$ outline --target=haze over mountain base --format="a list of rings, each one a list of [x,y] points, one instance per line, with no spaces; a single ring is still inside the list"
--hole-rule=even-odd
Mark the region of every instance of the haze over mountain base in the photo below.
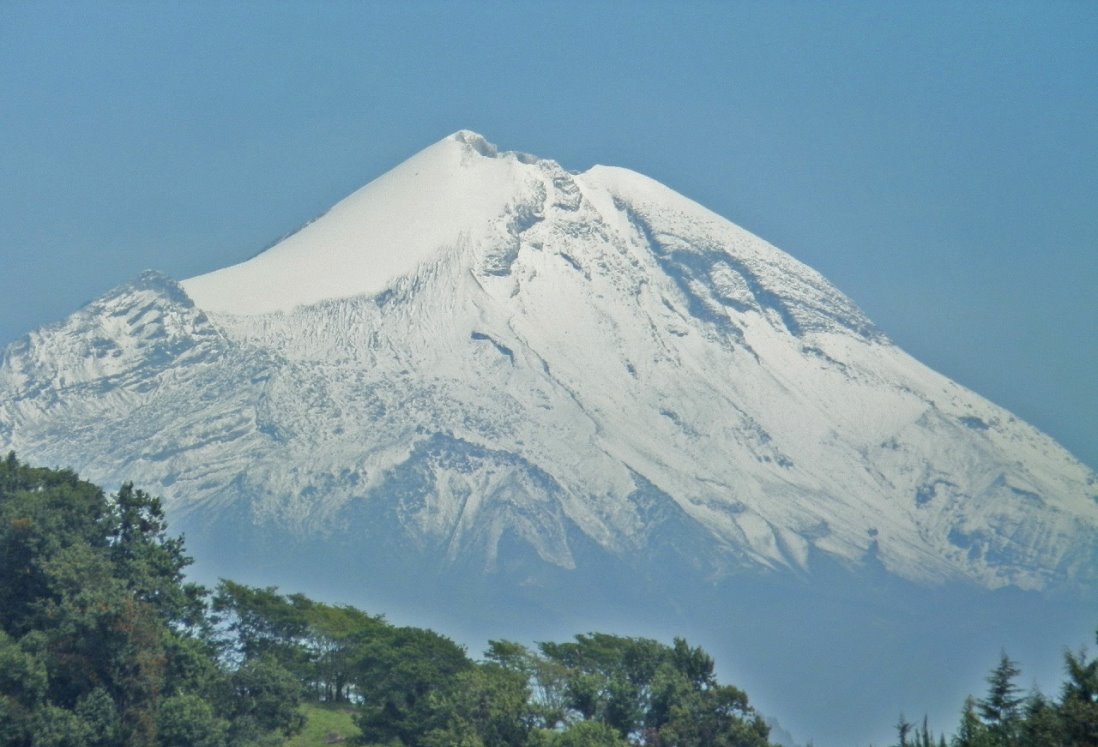
[[[711,584],[701,580],[670,552],[655,552],[636,567],[585,543],[581,552],[583,573],[549,565],[518,543],[507,543],[498,570],[486,575],[473,569],[448,566],[443,558],[411,553],[394,542],[367,543],[355,530],[323,540],[294,539],[274,530],[239,531],[247,522],[221,521],[219,527],[183,522],[200,580],[212,583],[219,577],[230,577],[382,612],[395,623],[426,625],[449,635],[479,654],[490,639],[508,638],[526,642],[565,639],[576,633],[604,630],[665,640],[684,635],[713,653],[723,678],[744,687],[762,713],[775,718],[803,745],[810,740],[818,747],[893,743],[895,718],[902,712],[913,721],[927,714],[934,729],[953,731],[965,696],[984,693],[984,677],[1004,649],[1023,666],[1022,687],[1038,684],[1051,695],[1062,678],[1062,651],[1087,643],[1098,621],[1098,600],[1081,594],[985,589],[961,583],[929,587],[900,579],[872,563],[854,570],[817,558],[811,576],[787,572],[743,573]]]

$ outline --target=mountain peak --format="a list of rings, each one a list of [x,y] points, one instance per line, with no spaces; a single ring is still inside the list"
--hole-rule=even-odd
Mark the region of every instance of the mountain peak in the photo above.
[[[269,249],[245,262],[183,281],[182,286],[200,308],[208,311],[250,315],[287,311],[322,301],[381,293],[396,279],[410,274],[461,244],[483,241],[492,230],[492,223],[507,212],[509,206],[531,186],[533,159],[518,153],[501,153],[481,135],[463,129],[431,145],[336,204],[328,212]]]
[[[456,132],[445,139],[466,145],[481,155],[490,158],[495,158],[499,153],[497,146],[490,142],[483,136],[473,131],[464,129]]]
[[[535,155],[519,151],[500,151],[497,146],[489,141],[482,135],[473,131],[462,129],[445,138],[442,142],[456,142],[482,156],[486,158],[498,158],[515,161],[521,164],[530,165],[543,163],[555,168],[559,168],[555,161],[544,159]]]

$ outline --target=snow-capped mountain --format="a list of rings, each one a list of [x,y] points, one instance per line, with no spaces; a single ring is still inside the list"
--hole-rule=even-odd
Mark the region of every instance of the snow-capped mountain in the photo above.
[[[0,447],[33,462],[70,466],[109,487],[127,479],[165,498],[172,515],[308,538],[358,537],[401,545],[442,564],[497,572],[506,548],[522,548],[539,563],[564,571],[584,568],[580,545],[628,562],[660,548],[711,580],[754,567],[809,572],[819,557],[852,567],[871,561],[906,579],[929,583],[957,580],[1027,589],[1094,581],[1098,540],[1098,478],[1048,437],[907,355],[817,272],[710,211],[636,172],[600,166],[572,174],[550,160],[498,150],[478,135],[463,131],[441,140],[350,196],[300,231],[246,262],[180,282],[149,272],[6,349],[0,368]]]
[[[7,348],[0,363],[0,453],[12,448],[27,462],[70,467],[111,490],[127,479],[165,499],[174,530],[184,529],[205,581],[221,576],[304,591],[481,640],[491,637],[556,637],[587,629],[700,637],[764,707],[822,745],[881,742],[899,709],[924,709],[951,719],[968,686],[955,675],[988,666],[1003,645],[1024,661],[1051,661],[1098,617],[1098,477],[1045,435],[908,356],[817,272],[697,204],[632,171],[599,166],[573,174],[552,161],[498,150],[474,132],[457,132],[375,180],[287,239],[244,263],[179,282],[150,271]]]

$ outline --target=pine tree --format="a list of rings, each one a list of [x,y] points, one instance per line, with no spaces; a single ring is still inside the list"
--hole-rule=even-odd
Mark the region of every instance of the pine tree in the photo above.
[[[1066,743],[1072,747],[1098,744],[1098,658],[1089,660],[1085,650],[1075,654],[1069,651],[1065,653],[1065,666],[1068,678],[1064,684],[1059,710]]]
[[[895,728],[896,728],[898,737],[898,747],[913,747],[913,745],[909,745],[908,736],[914,727],[912,723],[907,721],[904,715],[901,713]]]
[[[931,734],[928,725],[928,718],[924,713],[924,718],[920,729],[917,734],[916,743],[919,747],[933,747]]]
[[[1059,747],[1064,744],[1062,723],[1057,707],[1038,691],[1033,691],[1025,702],[1021,727],[1021,743],[1027,745],[1040,745],[1044,747]]]
[[[953,747],[989,747],[988,729],[976,714],[976,702],[970,695],[965,702],[960,725],[957,734],[953,740]]]
[[[992,745],[996,747],[1013,747],[1019,744],[1019,731],[1021,719],[1021,705],[1025,700],[1014,681],[1021,672],[1017,664],[1002,651],[999,665],[987,676],[989,688],[987,697],[977,702],[980,717],[987,726]]]

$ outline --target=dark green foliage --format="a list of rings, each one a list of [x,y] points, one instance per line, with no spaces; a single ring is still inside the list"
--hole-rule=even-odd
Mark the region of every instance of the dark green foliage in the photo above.
[[[551,730],[566,723],[577,687],[572,683],[577,676],[564,665],[534,653],[520,644],[507,641],[491,641],[485,656],[486,660],[516,674],[524,679],[530,692],[529,717],[534,727]],[[588,710],[593,714],[594,692],[597,688],[592,679],[588,687],[592,694],[586,699],[592,703]]]
[[[1085,651],[1065,653],[1065,670],[1067,677],[1062,688],[1060,700],[1056,702],[1036,690],[1025,697],[1014,682],[1021,673],[1019,665],[1002,652],[998,665],[987,675],[988,690],[986,696],[978,700],[970,696],[965,702],[959,726],[950,743],[954,747],[1098,747],[1098,660],[1089,659]],[[930,747],[935,743],[925,721],[919,730],[901,717],[898,729],[900,747]],[[937,744],[946,745],[943,735]]]
[[[225,719],[219,717],[211,703],[196,695],[183,693],[166,698],[159,704],[158,723],[158,740],[161,747],[222,747],[227,744],[229,724]]]
[[[1067,679],[1063,687],[1060,711],[1063,744],[1073,747],[1081,747],[1085,745],[1098,745],[1098,659],[1088,659],[1085,651],[1073,653],[1069,651],[1065,655],[1065,664]]]
[[[280,660],[288,661],[297,655],[295,650],[308,632],[307,610],[311,602],[301,595],[282,596],[273,588],[255,588],[222,579],[213,601],[213,610],[229,619],[227,626],[239,655],[244,658],[270,656]]]
[[[965,701],[960,725],[953,741],[953,747],[988,747],[989,743],[986,727],[976,714],[975,700],[970,696]]]
[[[526,677],[532,696],[531,718],[540,729],[532,733],[531,744],[642,744],[657,747],[765,747],[769,728],[750,706],[746,694],[734,687],[720,685],[715,678],[713,661],[701,648],[693,648],[680,638],[671,647],[653,640],[596,633],[577,636],[572,642],[539,644],[540,657],[515,643],[493,642],[487,653],[489,660]]]
[[[87,744],[91,747],[108,747],[118,743],[121,731],[121,724],[115,703],[106,690],[102,688],[96,688],[90,692],[83,694],[77,701],[74,711],[87,727]]]
[[[301,681],[272,657],[263,656],[247,659],[230,677],[231,694],[229,716],[236,741],[246,743],[270,732],[288,736],[300,731],[305,722],[299,711],[303,689]]]
[[[902,713],[896,726],[898,741],[898,747],[912,747],[909,736],[915,725],[907,721]]]
[[[1020,745],[1043,745],[1047,747],[1056,747],[1063,743],[1063,733],[1061,717],[1056,706],[1039,692],[1034,692],[1025,702],[1019,728]]]
[[[285,733],[299,725],[293,714],[300,685],[294,677],[270,674],[262,687],[246,680],[258,665],[247,660],[235,668],[220,660],[203,588],[185,582],[183,573],[189,562],[182,539],[169,536],[160,500],[126,484],[112,497],[70,472],[26,467],[11,454],[0,465],[0,743],[8,747],[47,745],[93,747],[175,744],[248,745],[272,732]],[[244,731],[228,725],[233,719],[253,726]]]
[[[347,606],[333,606],[315,602],[299,594],[283,596],[274,588],[256,588],[222,580],[212,603],[228,636],[224,642],[227,651],[240,660],[270,657],[298,677],[314,700],[324,702],[348,702],[356,680],[356,671],[372,637],[385,634],[390,628],[383,620]]]
[[[426,747],[450,747],[461,743],[486,747],[504,747],[527,744],[532,722],[528,687],[524,676],[490,663],[467,669],[457,674],[451,686],[436,694],[433,705],[444,715],[444,725],[425,734],[422,743]]]
[[[989,688],[987,696],[977,702],[979,716],[986,725],[991,742],[996,747],[1013,747],[1019,743],[1021,719],[1021,704],[1025,701],[1015,681],[1021,670],[1003,651],[999,664],[987,677]]]
[[[457,675],[473,666],[463,649],[448,639],[431,631],[412,628],[386,628],[362,642],[357,657],[356,676],[363,703],[357,722],[366,742],[387,743],[394,741],[408,746],[421,744],[425,735],[437,729],[447,729],[449,715],[441,704],[457,685]]]
[[[534,733],[529,742],[530,747],[628,747],[629,743],[621,737],[618,731],[603,723],[592,721],[580,721],[561,731],[554,731],[542,730]]]
[[[307,645],[312,665],[313,698],[317,700],[337,703],[349,701],[356,682],[360,648],[372,637],[379,635],[387,626],[382,618],[371,616],[350,606],[333,606],[313,603],[309,612],[309,636]]]
[[[929,728],[928,719],[924,716],[921,726],[906,720],[905,716],[901,714],[895,727],[897,732],[897,747],[934,747],[946,744],[944,735],[940,737],[938,742],[936,743]]]
[[[0,607],[4,612],[0,624],[5,632],[17,638],[25,633],[45,626],[46,622],[35,607],[38,601],[52,597],[49,581],[41,563],[57,556],[63,548],[78,545],[105,549],[110,531],[109,506],[101,490],[91,484],[80,482],[73,472],[30,468],[20,464],[10,455],[0,466]]]
[[[88,727],[77,714],[69,710],[46,704],[34,712],[31,723],[32,744],[36,747],[83,747],[87,742],[89,731]]]
[[[114,498],[113,504],[111,533],[108,537],[112,560],[120,575],[136,599],[154,608],[159,618],[177,628],[194,630],[204,625],[206,620],[205,590],[195,584],[185,583],[183,571],[193,560],[185,554],[183,538],[167,536],[167,525],[160,501],[127,483],[123,485]]]

